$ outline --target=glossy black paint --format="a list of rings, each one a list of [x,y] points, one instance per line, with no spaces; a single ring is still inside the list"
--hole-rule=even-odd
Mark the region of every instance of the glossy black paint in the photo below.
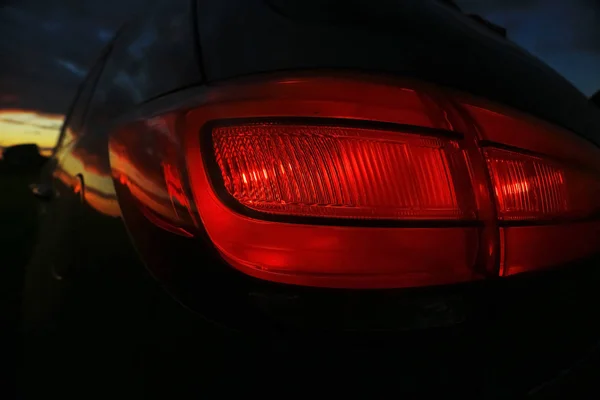
[[[438,1],[380,1],[358,0],[345,2],[343,7],[335,0],[288,1],[284,0],[227,0],[221,1],[199,0],[198,5],[199,35],[207,81],[220,80],[242,75],[278,70],[309,68],[339,68],[388,73],[417,78],[455,88],[500,102],[556,123],[600,142],[600,114],[578,90],[544,63],[488,28]]]
[[[28,367],[41,382],[66,382],[52,387],[63,397],[90,397],[90,386],[98,396],[118,389],[123,398],[173,397],[184,393],[259,389],[262,394],[282,385],[315,389],[326,385],[340,391],[392,387],[396,394],[462,393],[479,396],[523,393],[572,362],[598,337],[592,316],[598,296],[593,289],[599,278],[595,260],[563,270],[503,281],[414,290],[357,291],[295,288],[259,281],[231,269],[219,257],[202,230],[189,226],[193,239],[158,229],[140,210],[140,204],[151,201],[166,210],[173,208],[155,153],[137,157],[126,149],[156,149],[154,126],[114,142],[116,128],[129,121],[144,120],[192,105],[191,98],[203,98],[203,84],[258,72],[310,68],[359,69],[419,77],[496,99],[552,119],[585,135],[598,130],[598,113],[583,106],[583,97],[565,81],[519,49],[439,5],[422,2],[400,2],[367,10],[359,21],[349,21],[345,12],[323,21],[316,7],[306,14],[281,7],[281,2],[245,1],[201,2],[162,2],[141,19],[126,26],[105,51],[83,85],[70,112],[57,148],[42,174],[40,182],[53,184],[56,198],[42,206],[42,224],[37,247],[27,272],[24,312]],[[118,152],[135,172],[123,177],[140,181],[135,191],[114,170],[111,142],[121,145]],[[181,149],[177,138],[167,137],[169,148]],[[48,388],[40,385],[26,389],[35,395]],[[539,361],[550,353],[551,360]]]

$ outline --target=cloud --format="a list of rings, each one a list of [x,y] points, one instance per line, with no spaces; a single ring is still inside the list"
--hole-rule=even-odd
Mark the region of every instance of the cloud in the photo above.
[[[50,2],[39,0],[21,0],[0,8],[0,52],[2,59],[0,66],[0,93],[14,97],[12,98],[0,98],[0,107],[13,107],[28,108],[51,112],[65,112],[77,87],[100,52],[128,14],[130,14],[142,0],[107,0],[100,2],[89,0],[65,0]],[[18,101],[13,98],[19,95]]]
[[[86,75],[87,69],[81,67],[70,61],[62,59],[57,59],[56,62],[57,63],[65,68],[69,71],[76,75],[78,77],[82,78]]]

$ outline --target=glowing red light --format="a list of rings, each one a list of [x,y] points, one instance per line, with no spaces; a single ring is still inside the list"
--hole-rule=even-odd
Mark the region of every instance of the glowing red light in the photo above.
[[[451,128],[443,112],[421,89],[346,78],[305,77],[286,81],[270,80],[222,87],[209,97],[217,103],[198,107],[186,114],[185,143],[187,167],[195,202],[206,232],[221,255],[231,266],[251,276],[271,281],[310,286],[367,288],[424,286],[472,280],[479,276],[475,269],[479,243],[479,226],[469,226],[476,218],[470,174],[459,141],[461,135],[448,133]],[[419,128],[404,131],[406,125]],[[281,218],[294,218],[288,222],[281,222]],[[248,122],[250,118],[261,118],[253,123]],[[365,121],[377,121],[384,124],[372,124]],[[407,223],[415,226],[392,226]]]
[[[486,152],[498,205],[499,218],[506,220],[524,220],[549,219],[559,217],[585,217],[593,214],[600,208],[592,203],[594,198],[599,199],[600,187],[600,179],[590,179],[590,173],[546,158],[510,151],[489,148]]]
[[[495,192],[498,205],[499,216],[503,219],[525,219],[546,218],[567,213],[570,209],[567,188],[564,182],[564,170],[547,160],[537,157],[496,149],[492,149],[487,151],[489,165],[495,187]]]
[[[178,170],[167,162],[163,162],[162,165],[167,191],[170,198],[174,213],[178,218],[176,203],[186,208],[189,214],[192,214],[191,206],[184,191],[181,177]]]
[[[466,168],[454,169],[450,166],[462,162],[457,142],[414,134],[348,127],[332,126],[270,124],[262,123],[249,125],[220,127],[213,130],[214,149],[225,187],[231,196],[248,208],[268,213],[301,216],[382,219],[468,219],[474,217],[474,210],[460,208],[455,181],[461,179],[467,182]]]

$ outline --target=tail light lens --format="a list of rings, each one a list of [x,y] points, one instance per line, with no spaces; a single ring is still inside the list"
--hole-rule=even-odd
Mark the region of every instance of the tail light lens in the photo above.
[[[262,123],[214,128],[212,132],[215,156],[227,193],[242,205],[253,210],[267,213],[301,217],[317,217],[404,220],[430,219],[457,220],[474,218],[474,211],[462,192],[455,189],[459,180],[468,185],[469,179],[457,142],[412,133],[338,126]]]
[[[586,171],[579,170],[541,157],[521,154],[504,150],[492,149],[486,152],[493,181],[494,189],[498,205],[499,218],[505,220],[550,220],[554,218],[569,217],[584,217],[592,215],[598,210],[598,204],[594,204],[593,198],[598,199],[600,181],[592,179]]]
[[[499,238],[501,247],[499,272],[502,276],[551,267],[586,258],[600,251],[600,222],[598,218],[600,209],[600,152],[595,145],[563,129],[523,114],[480,100],[461,98],[461,105],[478,128],[480,136],[479,144],[484,150],[491,179],[499,221]]]
[[[466,281],[493,275],[506,275],[552,266],[589,256],[600,251],[600,225],[595,219],[600,205],[600,152],[595,146],[564,130],[500,106],[422,84],[339,76],[323,77],[305,76],[293,79],[265,79],[211,87],[198,106],[182,112],[172,112],[153,119],[167,121],[156,135],[170,135],[181,149],[161,145],[154,149],[164,173],[164,189],[173,207],[153,208],[151,223],[191,236],[190,224],[205,229],[216,249],[231,266],[249,275],[271,281],[312,286],[368,288],[421,286]],[[111,163],[116,176],[132,185],[136,177],[119,155],[126,137],[145,137],[138,131],[150,129],[143,121],[116,132],[111,141]]]

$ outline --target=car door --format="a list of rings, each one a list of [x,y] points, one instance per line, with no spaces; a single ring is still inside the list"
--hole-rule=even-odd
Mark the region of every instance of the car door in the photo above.
[[[112,42],[91,69],[81,86],[62,127],[58,143],[37,184],[32,186],[33,194],[40,198],[40,228],[35,248],[25,273],[22,310],[24,376],[36,382],[55,382],[61,379],[62,368],[57,368],[57,360],[70,371],[70,382],[83,382],[90,377],[88,369],[79,369],[77,365],[84,365],[86,359],[101,359],[102,354],[116,354],[94,344],[107,339],[108,330],[118,335],[119,317],[111,313],[117,309],[124,296],[115,296],[110,286],[122,287],[131,280],[115,278],[113,272],[123,265],[135,264],[135,254],[129,243],[125,230],[119,218],[119,211],[108,167],[108,159],[101,156],[106,147],[99,136],[87,135],[94,130],[88,124],[89,107],[94,96],[96,87],[112,48]],[[66,395],[82,387],[70,384],[56,390]],[[39,394],[36,387],[27,386],[24,391],[36,398]],[[119,367],[127,364],[120,360]],[[123,306],[124,313],[130,310]]]
[[[129,240],[120,216],[120,211],[111,176],[107,144],[108,118],[99,123],[98,108],[106,103],[102,83],[111,80],[114,73],[120,69],[119,59],[112,56],[114,47],[125,30],[120,30],[94,65],[81,87],[62,128],[59,141],[49,163],[41,174],[40,181],[33,189],[41,200],[42,229],[39,234],[38,243],[27,272],[24,312],[27,326],[33,327],[30,320],[39,322],[38,326],[60,325],[63,330],[80,329],[88,322],[99,325],[101,319],[108,325],[114,323],[125,306],[130,293],[135,292],[130,282],[139,280],[141,265]],[[109,105],[118,109],[127,109],[127,102],[111,101]]]
[[[73,224],[77,219],[75,204],[80,204],[84,188],[82,177],[76,174],[69,176],[69,170],[65,168],[65,161],[78,138],[92,93],[101,71],[106,54],[105,52],[91,70],[79,88],[63,123],[57,144],[50,158],[41,171],[38,183],[31,186],[32,194],[40,199],[39,212],[40,226],[37,237],[37,241],[26,269],[23,306],[24,325],[32,329],[39,327],[52,318],[60,300],[60,288],[65,274],[75,262],[70,256],[71,247],[73,240]]]
[[[25,326],[35,333],[54,329],[56,334],[34,347],[46,351],[52,346],[52,356],[30,357],[28,375],[32,366],[46,381],[54,372],[52,358],[60,357],[62,365],[86,365],[86,368],[71,368],[70,382],[80,385],[108,372],[103,370],[94,375],[89,368],[110,364],[110,375],[128,378],[119,387],[131,387],[138,369],[129,364],[138,346],[142,345],[145,322],[151,313],[158,286],[144,268],[128,236],[115,191],[108,154],[108,136],[114,120],[144,101],[196,81],[199,72],[193,52],[177,47],[196,43],[189,29],[182,33],[182,24],[191,29],[191,17],[183,3],[163,2],[163,6],[137,21],[133,21],[120,31],[86,78],[63,128],[58,146],[37,187],[41,189],[51,186],[53,195],[40,202],[45,207],[44,226],[35,254],[28,268],[24,310]],[[185,62],[179,62],[178,55],[185,57]]]

